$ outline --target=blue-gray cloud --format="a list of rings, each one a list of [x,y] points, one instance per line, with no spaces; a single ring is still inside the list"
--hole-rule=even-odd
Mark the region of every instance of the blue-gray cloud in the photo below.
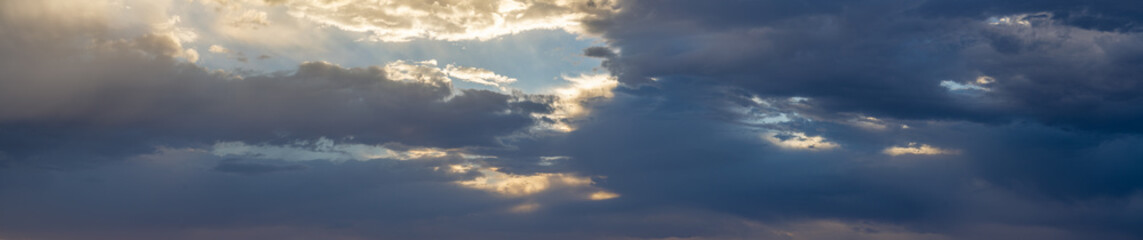
[[[159,146],[177,147],[211,144],[216,141],[248,141],[252,142],[308,140],[324,137],[352,139],[357,142],[376,144],[392,142],[434,147],[499,146],[499,138],[534,125],[532,113],[546,113],[534,103],[516,96],[483,90],[453,89],[450,80],[436,69],[413,65],[346,68],[323,62],[311,62],[300,65],[295,72],[241,77],[213,71],[176,60],[172,55],[181,52],[177,41],[166,35],[147,35],[129,40],[97,40],[90,46],[76,46],[85,49],[62,53],[58,56],[26,56],[66,46],[16,40],[5,46],[4,71],[9,77],[0,82],[0,110],[1,153],[30,165],[48,165],[52,162],[83,158],[90,159],[123,157],[148,152]],[[61,36],[85,39],[79,34]]]
[[[881,116],[914,119],[956,119],[983,122],[1003,122],[1026,119],[1056,125],[1094,130],[1139,132],[1141,115],[1136,63],[1143,45],[1138,32],[1104,31],[1071,24],[1066,19],[1081,13],[1064,16],[1062,12],[1102,9],[1082,7],[1089,4],[999,4],[995,7],[982,6],[971,13],[938,14],[940,1],[916,3],[894,1],[818,2],[786,6],[768,1],[736,2],[698,6],[693,3],[627,1],[622,16],[597,23],[597,27],[622,54],[606,63],[626,84],[643,84],[656,77],[689,76],[723,82],[768,95],[810,97],[818,108],[831,112],[858,112]],[[990,91],[971,98],[951,93],[941,86],[941,81],[970,82],[983,76],[991,77]],[[1091,16],[1134,17],[1130,11],[1085,12]],[[738,13],[755,9],[777,12],[754,17]],[[970,11],[952,7],[949,11]]]
[[[608,45],[584,49],[583,55],[597,58],[625,86],[563,100],[558,97],[457,89],[411,62],[404,73],[384,67],[347,68],[324,62],[303,63],[295,71],[238,78],[181,61],[190,57],[179,41],[158,33],[126,40],[101,35],[97,24],[50,22],[35,26],[1,10],[0,62],[0,198],[0,237],[44,239],[206,238],[441,239],[1015,239],[1138,239],[1143,215],[1143,85],[1139,84],[1143,39],[1139,32],[1142,5],[1119,1],[808,1],[657,1],[619,0],[617,14],[584,20],[585,30],[603,37]],[[564,121],[572,132],[530,132],[561,110],[577,117]],[[356,155],[321,161],[315,157],[351,154],[349,145],[393,152],[369,160]],[[211,146],[221,140],[254,149],[223,155]],[[560,109],[561,101],[573,101],[584,109]],[[270,150],[310,156],[257,155]],[[605,191],[606,199],[589,200],[592,191]]]

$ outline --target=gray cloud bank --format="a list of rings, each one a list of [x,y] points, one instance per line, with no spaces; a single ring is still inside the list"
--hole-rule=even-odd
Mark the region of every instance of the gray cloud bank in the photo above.
[[[242,77],[222,72],[213,72],[173,58],[182,51],[177,40],[167,35],[153,34],[122,40],[104,40],[79,31],[56,33],[53,25],[14,26],[3,49],[5,81],[0,82],[0,126],[2,151],[10,161],[39,164],[76,158],[120,157],[149,152],[157,146],[189,146],[231,140],[262,142],[321,138],[350,138],[357,142],[376,144],[395,142],[413,145],[451,148],[471,146],[500,147],[497,138],[533,125],[532,113],[545,113],[548,109],[535,107],[538,103],[499,93],[481,90],[454,90],[446,77],[424,69],[345,68],[325,62],[311,62],[300,65],[295,72]],[[391,74],[410,75],[414,79],[388,79]],[[88,38],[92,42],[68,42]]]

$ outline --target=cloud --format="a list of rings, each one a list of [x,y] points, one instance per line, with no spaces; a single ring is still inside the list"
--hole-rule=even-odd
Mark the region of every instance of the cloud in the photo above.
[[[788,223],[793,219],[839,219],[843,221],[871,221],[892,226],[905,238],[968,239],[1007,234],[1016,236],[1054,233],[1062,239],[1083,239],[1088,234],[1127,239],[1138,233],[1133,229],[1113,227],[1120,217],[1136,215],[1134,207],[1097,203],[1109,198],[1133,202],[1140,185],[1125,169],[1138,169],[1138,165],[1121,161],[1134,153],[1125,149],[1136,137],[1075,132],[1036,124],[993,125],[963,121],[918,121],[887,118],[876,121],[885,126],[910,125],[906,128],[872,129],[846,121],[854,116],[828,121],[812,120],[823,116],[803,115],[785,122],[762,124],[743,124],[736,109],[725,106],[736,97],[755,105],[750,93],[709,81],[663,78],[650,88],[616,90],[612,99],[593,107],[591,117],[566,137],[520,149],[531,156],[566,156],[571,160],[554,165],[586,174],[609,176],[597,186],[623,195],[614,200],[636,206],[682,206],[731,214],[770,225]],[[525,165],[512,165],[512,160],[534,164],[543,160],[509,156],[490,161],[499,166],[512,166],[519,171],[528,171]],[[800,110],[807,105],[778,99],[766,102],[779,111]],[[929,154],[935,161],[891,161],[898,154]],[[788,151],[821,143],[837,144],[828,151]],[[828,232],[845,233],[820,229],[796,235],[812,239]],[[1100,206],[1092,212],[1075,214],[1073,206]],[[886,153],[886,146],[899,145],[903,138],[926,144],[900,145]],[[869,238],[891,237],[871,231],[858,234]],[[773,135],[787,132],[786,142]],[[1068,216],[1083,216],[1089,220],[1077,221]],[[1123,168],[1115,171],[1097,166]],[[930,235],[910,235],[919,231]],[[1099,158],[1089,154],[1100,151]]]
[[[946,81],[940,81],[940,86],[944,87],[950,90],[950,91],[967,90],[990,91],[991,89],[983,87],[977,84],[973,83],[960,83],[952,81]]]
[[[257,29],[257,28],[269,26],[271,23],[268,19],[268,15],[266,12],[255,10],[247,10],[239,14],[234,14],[231,16],[229,21],[232,26],[240,28],[244,28]]]
[[[396,155],[393,151],[380,146],[373,146],[362,144],[336,144],[333,140],[326,138],[321,138],[312,142],[301,140],[289,145],[282,146],[266,145],[251,145],[241,142],[216,142],[211,149],[211,153],[221,157],[235,156],[249,158],[272,159],[290,161],[312,161],[316,160],[335,161],[345,161],[352,160],[363,161],[394,156]]]
[[[876,219],[927,230],[931,219],[947,219],[944,211],[983,213],[994,207],[1032,204],[1037,210],[998,211],[988,218],[1003,215],[1018,219],[1005,223],[1019,226],[996,231],[1016,235],[1059,231],[1065,239],[1083,239],[1085,234],[1105,234],[1124,239],[1139,234],[1104,213],[1138,214],[1133,208],[1097,201],[1134,201],[1143,184],[1122,169],[1138,169],[1138,164],[1122,160],[1134,153],[1125,146],[1136,146],[1139,132],[1136,90],[1134,61],[1143,42],[1130,27],[1139,14],[1110,10],[1107,5],[1092,3],[1102,13],[1080,12],[1084,4],[1065,2],[1026,4],[1003,0],[959,8],[942,1],[908,4],[892,1],[818,1],[808,6],[769,1],[701,3],[635,0],[622,2],[620,14],[589,26],[607,39],[609,51],[590,49],[584,53],[601,57],[620,83],[632,87],[616,98],[619,103],[594,109],[592,118],[615,125],[586,124],[571,134],[584,145],[568,152],[545,153],[572,156],[583,171],[611,176],[603,187],[621,192],[626,200],[637,199],[667,205],[703,206],[768,222],[773,219],[806,218]],[[829,151],[768,151],[750,144],[805,149],[827,140],[840,146]],[[1129,19],[1113,29],[1076,22],[1080,15],[1104,19]],[[957,221],[962,228],[936,230],[955,239],[972,239],[971,220]],[[1100,205],[1099,213],[1077,213],[1087,220],[1068,217],[1072,204]],[[886,161],[907,155],[924,155],[938,161]],[[870,203],[886,201],[909,211],[901,212]],[[847,207],[831,209],[829,201],[845,198]],[[972,204],[939,204],[951,198]],[[848,193],[851,189],[866,189],[876,192]],[[648,186],[693,186],[658,189]],[[771,181],[794,187],[769,186]],[[784,140],[775,133],[789,133]]]
[[[592,184],[591,178],[579,177],[566,174],[559,174],[543,173],[532,175],[517,175],[498,172],[496,168],[483,168],[478,170],[482,175],[471,180],[457,182],[462,186],[489,191],[507,196],[512,196],[517,197],[530,195],[539,193],[554,187],[577,187],[588,186]]]
[[[223,54],[236,60],[240,62],[247,62],[249,60],[243,52],[238,52],[224,47],[219,45],[211,45],[207,50],[212,53]],[[265,59],[260,56],[259,59]]]
[[[1133,3],[1050,1],[784,1],[538,1],[399,2],[374,6],[362,1],[202,0],[220,15],[266,12],[267,25],[247,30],[221,18],[212,25],[217,31],[294,39],[296,35],[265,34],[310,21],[387,41],[462,41],[494,38],[520,30],[556,28],[603,36],[602,46],[585,49],[581,55],[602,58],[607,72],[563,75],[568,84],[539,94],[512,90],[513,73],[420,59],[365,64],[310,61],[284,72],[246,73],[208,69],[191,61],[200,49],[221,54],[250,47],[210,41],[215,34],[159,11],[150,11],[144,24],[128,27],[104,11],[107,6],[166,10],[172,2],[118,4],[57,1],[0,3],[0,161],[0,238],[175,239],[674,239],[1139,239],[1143,203],[1143,139],[1138,130],[1136,68],[1141,42]],[[454,81],[482,83],[501,91],[458,89]],[[291,10],[300,20],[269,9]],[[522,12],[521,20],[495,21]],[[305,37],[324,38],[323,30]]]
[[[959,151],[954,150],[950,150],[933,147],[929,145],[925,144],[910,143],[906,146],[897,146],[886,148],[882,153],[893,156],[908,155],[934,155],[955,154],[959,154]]]
[[[383,66],[347,68],[324,62],[304,62],[292,72],[238,76],[219,71],[213,71],[176,59],[189,56],[177,37],[170,34],[150,34],[128,39],[101,38],[85,34],[86,29],[57,33],[54,25],[27,25],[3,34],[25,32],[30,36],[3,45],[2,70],[8,75],[0,83],[0,129],[6,132],[0,141],[7,142],[0,150],[10,157],[34,165],[66,164],[79,156],[115,158],[150,152],[157,146],[202,146],[218,141],[267,142],[285,143],[301,140],[351,138],[355,143],[368,144],[402,143],[416,146],[450,148],[473,146],[502,146],[498,138],[528,129],[536,123],[533,114],[547,114],[548,109],[528,107],[537,103],[506,94],[481,90],[453,89],[451,79],[438,67],[397,61]],[[212,48],[217,53],[225,48]]]
[[[824,138],[820,136],[808,136],[804,133],[798,132],[787,132],[789,133],[774,132],[763,135],[764,139],[777,146],[784,148],[802,150],[828,150],[840,147],[836,143],[829,142]]]
[[[218,53],[229,54],[233,52],[231,50],[219,45],[211,45],[208,50],[209,52],[214,53]]]
[[[291,15],[348,31],[368,33],[371,40],[391,42],[404,42],[416,39],[428,39],[452,41],[467,40],[485,40],[530,30],[549,29],[561,29],[579,33],[580,23],[586,19],[596,18],[615,12],[612,1],[606,0],[557,0],[528,1],[510,0],[448,1],[425,2],[421,1],[394,1],[379,3],[372,1],[328,1],[293,0],[274,3],[288,7]]]
[[[174,149],[122,161],[115,167],[76,170],[54,177],[44,169],[18,168],[0,169],[5,180],[0,207],[6,214],[0,217],[5,238],[42,238],[80,236],[97,239],[133,238],[182,232],[191,236],[203,234],[226,238],[239,238],[272,234],[283,230],[274,229],[243,233],[231,232],[270,226],[296,229],[312,229],[314,236],[342,235],[349,236],[379,236],[358,227],[398,224],[410,219],[461,216],[472,213],[495,213],[516,203],[480,191],[463,189],[452,181],[465,179],[463,175],[432,171],[431,166],[445,162],[383,161],[361,162],[353,161],[335,165],[327,162],[284,163],[275,161],[221,160],[201,151]],[[68,196],[58,201],[25,201],[53,195]],[[51,234],[49,229],[59,227],[73,229],[67,234]],[[390,232],[384,236],[406,238],[410,233]],[[42,185],[27,181],[50,180],[60,184]],[[11,185],[9,180],[20,180],[30,184]],[[331,230],[340,225],[354,229]],[[33,219],[22,217],[33,213],[39,218]],[[167,230],[152,231],[140,229],[144,227]],[[181,216],[177,221],[164,216]],[[83,211],[82,217],[70,216]],[[85,191],[93,187],[99,191]]]
[[[408,80],[388,80],[382,68],[346,69],[324,63],[306,63],[295,74],[283,76],[259,76],[237,79],[207,73],[200,69],[176,64],[166,65],[152,64],[154,72],[141,75],[101,75],[115,72],[75,72],[97,79],[84,85],[51,85],[6,81],[6,85],[19,84],[29,87],[36,95],[10,93],[8,104],[35,104],[40,107],[14,109],[3,114],[8,129],[20,126],[30,135],[8,137],[16,138],[53,136],[67,138],[75,132],[134,130],[144,134],[124,137],[136,139],[121,144],[131,144],[135,141],[147,142],[166,136],[181,136],[204,141],[227,140],[267,141],[273,139],[314,139],[322,137],[353,137],[355,141],[372,144],[395,142],[427,146],[451,147],[500,145],[495,138],[531,126],[533,122],[530,111],[515,108],[510,96],[485,91],[463,90],[454,95],[447,78],[442,76]],[[77,119],[98,125],[92,126],[74,125],[66,132],[55,132],[45,125],[53,121],[72,121]],[[37,155],[32,149],[4,149],[11,154]],[[185,106],[181,111],[174,112],[163,109],[172,105]],[[342,130],[311,125],[323,121]],[[79,105],[60,100],[78,98],[85,104]],[[117,98],[100,98],[104,94],[118,94]],[[471,138],[460,137],[463,132],[473,132]],[[169,82],[155,81],[164,78],[181,79]],[[44,142],[37,147],[48,147],[56,145]],[[36,122],[30,125],[15,125],[22,122]],[[357,131],[365,128],[374,129],[369,132]],[[37,142],[33,138],[21,141]],[[172,123],[182,127],[171,128]],[[59,147],[70,146],[61,142]],[[72,81],[65,78],[56,81]]]
[[[355,161],[366,161],[382,159],[399,160],[413,160],[438,159],[448,157],[470,159],[488,158],[490,157],[467,153],[461,149],[446,149],[422,147],[411,147],[396,143],[377,145],[371,145],[355,143],[351,137],[338,141],[323,137],[312,141],[308,140],[297,140],[291,143],[279,145],[269,144],[249,144],[240,141],[222,142],[217,142],[208,150],[213,154],[220,157],[236,157],[248,159],[262,159],[279,160],[292,162],[307,161],[330,161],[334,162]]]
[[[518,81],[514,78],[511,78],[499,75],[489,70],[471,67],[467,67],[455,66],[449,63],[443,71],[451,77],[464,81],[467,81],[490,86],[499,87],[508,84]]]
[[[574,122],[590,113],[590,104],[613,97],[612,89],[614,89],[619,83],[610,76],[606,74],[582,74],[577,76],[562,76],[563,79],[570,82],[571,84],[553,90],[554,94],[557,98],[551,104],[553,111],[549,113],[537,114],[538,116],[550,120],[539,126],[544,128],[562,132],[569,132],[575,129]]]
[[[651,84],[651,79],[678,76],[701,78],[746,89],[770,97],[809,97],[815,108],[834,113],[860,113],[879,118],[926,119],[952,119],[982,122],[1003,122],[1028,120],[1092,130],[1139,132],[1140,113],[1141,99],[1130,94],[1139,91],[1130,76],[1139,75],[1132,60],[1143,46],[1137,31],[1108,31],[1072,21],[1083,16],[1140,21],[1134,14],[1113,10],[1102,4],[1057,3],[1018,4],[1010,1],[973,2],[980,5],[953,7],[944,1],[930,1],[920,4],[898,4],[894,1],[819,1],[812,7],[768,1],[744,2],[722,2],[707,7],[676,1],[660,2],[635,0],[621,2],[622,12],[605,21],[590,22],[593,29],[610,40],[610,47],[621,50],[603,64],[626,85]],[[985,93],[968,95],[947,89],[990,89]],[[995,80],[988,84],[974,83],[982,75]],[[1104,10],[1099,14],[1075,10],[1085,7]]]
[[[593,192],[589,197],[589,199],[598,201],[601,200],[605,200],[612,199],[620,197],[620,195],[615,193],[603,191]]]

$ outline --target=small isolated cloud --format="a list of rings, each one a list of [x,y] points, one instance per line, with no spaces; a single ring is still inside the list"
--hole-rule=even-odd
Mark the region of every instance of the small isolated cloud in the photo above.
[[[584,49],[584,55],[589,57],[604,58],[613,58],[617,56],[615,50],[606,47],[594,46],[596,47],[591,47]]]
[[[612,199],[620,197],[620,195],[615,193],[604,191],[599,191],[591,194],[589,197],[590,200],[597,200],[595,201]]]
[[[445,65],[443,68],[438,65],[438,61],[434,59],[420,61],[397,61],[387,64],[384,68],[388,78],[392,79],[414,81],[426,81],[433,84],[451,84],[452,80],[457,80],[469,82],[496,87],[503,91],[507,91],[509,89],[506,85],[516,82],[517,79],[498,74],[490,70],[476,67],[460,66],[452,64]]]
[[[540,156],[540,161],[537,165],[544,166],[552,166],[556,164],[560,161],[564,161],[572,159],[570,158],[572,157],[564,156],[542,156],[541,158]]]
[[[572,189],[577,189],[591,188],[594,183],[590,177],[584,177],[566,173],[537,173],[525,175],[506,173],[497,168],[489,167],[471,167],[467,169],[475,168],[480,176],[470,180],[456,182],[462,186],[486,191],[509,197],[523,197],[541,193],[555,188]],[[603,200],[617,197],[619,195],[600,190],[596,190],[586,196],[587,199],[596,200]]]
[[[961,153],[957,150],[944,149],[935,147],[925,144],[910,143],[905,146],[895,146],[887,148],[882,153],[893,156],[910,155],[952,155]]]
[[[1038,13],[1029,13],[999,16],[994,16],[987,19],[988,24],[1000,26],[1014,26],[1027,27],[1031,26],[1034,22],[1038,21],[1042,22],[1053,17],[1053,14],[1049,12],[1042,12]]]
[[[229,54],[233,52],[229,49],[219,45],[211,45],[208,50],[208,51],[212,53]]]
[[[428,84],[435,86],[451,86],[451,81],[443,70],[437,67],[437,60],[427,60],[418,62],[402,61],[396,61],[385,65],[383,69],[388,79],[403,81],[418,82]]]
[[[449,63],[443,70],[447,75],[453,78],[465,81],[486,85],[497,87],[500,87],[517,81],[517,79],[504,76],[497,74],[496,73],[486,69],[472,67],[456,66]]]
[[[978,84],[979,80],[975,82],[963,83],[946,80],[940,82],[940,86],[945,88],[951,91],[970,90],[985,91],[991,91],[991,89],[983,86],[983,84]]]
[[[887,129],[886,122],[882,120],[874,117],[864,116],[859,116],[849,120],[845,123],[855,126],[870,130],[883,130]]]
[[[840,147],[838,144],[827,141],[824,137],[818,136],[808,136],[804,133],[800,132],[771,132],[763,135],[764,139],[773,144],[782,148],[788,149],[805,150],[828,150]]]

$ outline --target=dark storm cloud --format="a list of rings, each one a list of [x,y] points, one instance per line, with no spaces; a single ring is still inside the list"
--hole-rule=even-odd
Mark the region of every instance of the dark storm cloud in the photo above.
[[[323,62],[304,63],[294,72],[237,78],[176,60],[186,54],[176,40],[160,34],[115,41],[89,25],[43,28],[4,20],[0,38],[0,70],[9,76],[0,80],[0,226],[1,238],[87,239],[180,238],[187,239],[613,239],[668,238],[724,239],[1137,239],[1143,236],[1143,123],[1143,84],[1139,84],[1143,40],[1137,31],[1139,4],[1123,1],[632,1],[621,1],[621,14],[591,21],[586,27],[604,37],[609,46],[585,49],[582,55],[606,59],[604,66],[631,88],[617,88],[612,99],[585,100],[589,114],[574,122],[575,132],[499,138],[534,125],[531,114],[553,112],[554,96],[532,96],[528,102],[496,92],[465,90],[459,94],[445,82],[389,79],[384,68],[346,68]],[[250,154],[225,159],[200,149],[217,141],[242,141],[254,146],[301,146],[316,152],[321,147],[294,142],[325,137],[340,143],[384,144],[397,152],[422,147],[463,148],[438,157],[408,160],[338,161],[266,159]],[[576,190],[554,190],[524,197],[506,197],[457,184],[483,175],[476,170],[449,172],[453,164],[474,163],[510,174],[573,173],[620,197],[589,202]],[[887,148],[931,146],[943,151],[915,154],[889,154]],[[798,138],[821,140],[811,149],[774,142]],[[944,80],[979,89],[949,90]]]
[[[962,2],[852,1],[845,2],[819,1],[767,8],[760,6],[781,5],[770,1],[730,1],[714,3],[690,3],[651,1],[627,1],[622,15],[593,25],[622,53],[604,63],[626,84],[643,84],[656,77],[689,76],[727,83],[767,95],[810,97],[816,106],[826,112],[858,112],[881,116],[916,119],[953,119],[986,122],[1004,122],[1016,119],[1031,119],[1049,124],[1101,130],[1138,132],[1143,129],[1143,100],[1137,78],[1143,40],[1135,32],[1105,32],[1072,24],[1055,12],[1071,10],[1094,16],[1138,18],[1143,7],[1133,3],[1106,4],[1069,2],[1021,3],[1003,1],[983,3],[978,6],[941,8],[941,4],[962,6]],[[941,81],[970,82],[982,75],[996,78],[992,91],[974,98],[959,96],[940,86]],[[775,7],[783,11],[751,18],[737,12]],[[1007,16],[1011,22],[1024,21],[1028,24],[991,24]]]
[[[533,147],[548,155],[570,156],[564,166],[588,173],[610,176],[600,185],[623,194],[630,206],[679,205],[712,209],[766,221],[781,219],[867,219],[902,224],[965,239],[981,238],[965,226],[989,223],[1049,229],[1074,234],[1062,239],[1083,239],[1094,236],[1125,239],[1141,236],[1138,223],[1127,220],[1142,216],[1137,203],[1143,184],[1139,134],[1143,127],[1143,92],[1138,65],[1143,53],[1143,36],[1131,30],[1143,15],[1138,4],[1126,2],[1047,1],[1043,2],[989,1],[962,7],[956,1],[819,1],[792,3],[769,1],[625,1],[620,16],[590,24],[592,30],[605,35],[615,54],[604,48],[586,49],[584,55],[606,58],[604,65],[624,83],[635,88],[593,111],[592,119],[567,137],[554,141],[564,147]],[[768,100],[770,105],[806,118],[779,124],[743,124],[740,114],[726,109],[753,96]],[[762,140],[763,133],[774,130],[805,132],[837,143],[842,147],[828,151],[789,151]],[[889,156],[883,149],[921,143],[947,148],[956,154]],[[898,125],[869,129],[851,124],[866,117]],[[951,90],[941,85],[945,81],[974,85],[986,90]],[[796,107],[781,102],[791,97],[809,98]],[[989,238],[1020,232],[1010,229],[995,231]]]
[[[922,170],[929,167],[922,164],[894,169],[880,169],[855,160],[862,158],[878,158],[880,148],[871,152],[851,151],[788,151],[766,143],[761,137],[763,129],[743,128],[713,116],[724,114],[708,106],[716,102],[720,92],[701,82],[665,81],[661,86],[664,91],[648,94],[618,96],[614,103],[597,109],[598,124],[590,124],[569,136],[569,152],[563,153],[576,159],[569,164],[610,177],[602,184],[628,195],[623,200],[667,205],[680,204],[711,208],[762,219],[831,217],[891,220],[914,220],[944,210],[948,204],[933,200],[946,197],[945,192],[931,189],[956,187],[963,169],[952,168],[943,174],[921,175],[910,174],[908,170]],[[891,179],[909,179],[914,184],[895,184]],[[618,114],[632,109],[644,109],[636,114]],[[662,95],[666,101],[648,101]]]
[[[955,239],[1004,239],[1003,235],[1032,236],[1020,228],[1040,228],[1058,231],[1058,239],[1083,239],[1094,236],[1111,239],[1130,239],[1141,234],[1138,223],[1130,220],[1142,216],[1143,210],[1135,203],[1143,186],[1143,164],[1139,164],[1139,146],[1143,146],[1139,136],[1070,131],[1033,123],[985,124],[957,121],[948,122],[912,121],[908,129],[872,130],[834,122],[791,122],[751,128],[730,120],[734,114],[719,107],[726,105],[727,88],[701,80],[661,79],[657,87],[621,91],[612,102],[594,108],[593,119],[565,137],[553,140],[548,147],[541,143],[524,143],[522,152],[539,151],[538,155],[557,155],[571,158],[554,165],[605,177],[598,185],[624,195],[616,201],[626,209],[646,209],[666,206],[712,210],[769,223],[825,219],[893,223]],[[762,135],[773,129],[799,129],[811,135],[821,135],[842,147],[817,151],[780,148],[763,140]],[[889,156],[882,151],[889,146],[900,146],[910,142],[919,142],[956,150],[955,154]],[[507,170],[527,171],[544,168],[519,166]],[[1010,227],[987,230],[985,225]],[[516,161],[505,157],[498,161]]]

